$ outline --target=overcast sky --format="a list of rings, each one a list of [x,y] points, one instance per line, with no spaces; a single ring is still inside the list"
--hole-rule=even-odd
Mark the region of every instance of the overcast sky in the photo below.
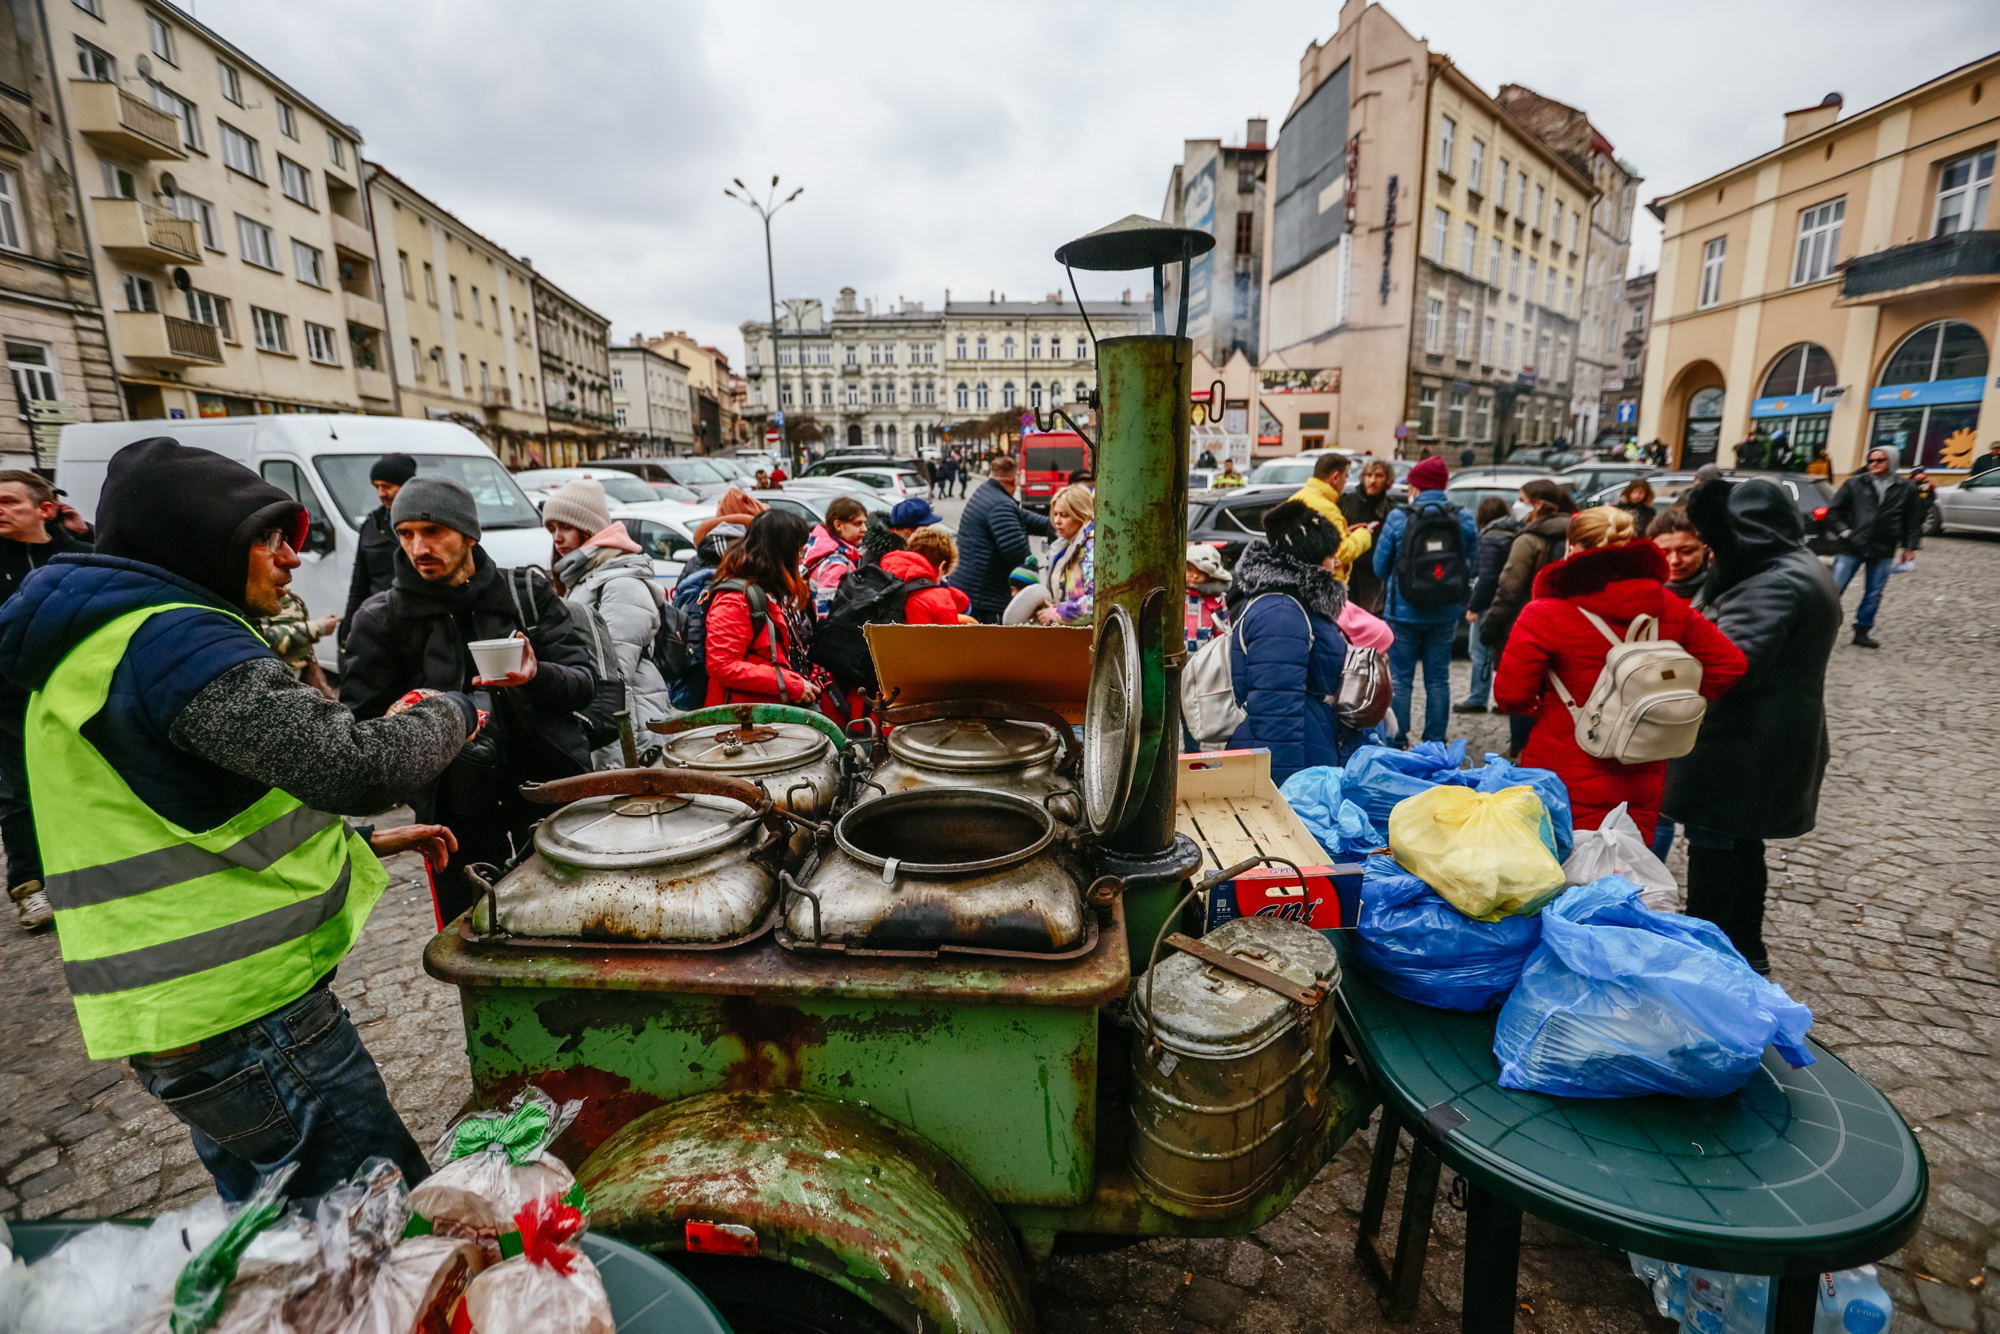
[[[1055,246],[1129,212],[1159,215],[1167,176],[1188,136],[1241,143],[1246,117],[1270,117],[1274,136],[1296,92],[1299,54],[1335,29],[1338,4],[1280,0],[1233,6],[1172,0],[1011,0],[1003,5],[644,0],[390,0],[180,0],[200,18],[364,134],[369,154],[613,321],[613,336],[683,327],[742,361],[738,324],[767,310],[762,233],[753,214],[721,193],[732,177],[806,190],[774,223],[778,295],[833,296],[844,285],[884,302],[1003,292],[1038,299],[1063,283]],[[2000,6],[1989,0],[1917,0],[1888,9],[1867,0],[1705,0],[1612,4],[1597,0],[1398,0],[1391,12],[1490,92],[1511,81],[1580,107],[1645,178],[1641,199],[1672,191],[1778,144],[1782,114],[1838,89],[1855,111],[2000,47]],[[1656,265],[1659,227],[1641,210],[1635,270]],[[1100,274],[1084,295],[1114,295],[1128,280]]]

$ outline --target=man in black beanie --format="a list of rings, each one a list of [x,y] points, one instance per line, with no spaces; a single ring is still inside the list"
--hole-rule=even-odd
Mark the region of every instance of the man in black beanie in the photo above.
[[[59,555],[27,578],[0,612],[0,679],[31,696],[25,723],[24,762],[65,974],[89,1057],[128,1058],[140,1081],[184,1123],[225,1200],[244,1200],[265,1173],[296,1163],[287,1189],[296,1199],[325,1194],[373,1155],[391,1158],[413,1182],[429,1171],[423,1154],[391,1107],[381,1077],[328,984],[388,881],[377,855],[419,848],[434,867],[446,863],[454,845],[441,826],[350,827],[341,815],[368,815],[405,800],[457,756],[477,718],[463,694],[432,697],[394,718],[359,721],[292,675],[247,619],[276,612],[297,566],[307,515],[290,496],[223,456],[159,437],[127,446],[111,459],[100,502],[97,552]]]
[[[408,454],[392,453],[383,455],[371,468],[370,479],[380,502],[359,524],[358,543],[347,602],[343,612],[338,642],[344,648],[353,615],[368,598],[392,586],[397,543],[390,521],[391,508],[401,488],[415,476],[418,469],[417,461]]]

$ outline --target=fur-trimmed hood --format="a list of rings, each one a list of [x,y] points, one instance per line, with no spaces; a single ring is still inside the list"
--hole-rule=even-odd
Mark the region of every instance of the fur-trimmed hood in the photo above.
[[[1346,588],[1321,566],[1310,565],[1270,546],[1266,538],[1251,541],[1238,558],[1227,600],[1232,616],[1248,601],[1266,593],[1276,592],[1291,595],[1312,615],[1336,624],[1346,600]]]
[[[1565,559],[1546,566],[1535,576],[1532,596],[1573,599],[1601,592],[1611,583],[1627,580],[1649,580],[1664,584],[1669,574],[1665,555],[1650,541],[1641,539],[1623,546],[1576,551]]]

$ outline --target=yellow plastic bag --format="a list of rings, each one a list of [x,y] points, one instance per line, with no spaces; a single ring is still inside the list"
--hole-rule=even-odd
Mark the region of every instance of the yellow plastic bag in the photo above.
[[[1542,841],[1539,830],[1549,817],[1532,789],[1524,785],[1483,793],[1457,786],[1437,786],[1399,802],[1391,812],[1388,839],[1396,861],[1464,914],[1481,921],[1496,921],[1505,915],[1534,913],[1566,885],[1562,867]]]

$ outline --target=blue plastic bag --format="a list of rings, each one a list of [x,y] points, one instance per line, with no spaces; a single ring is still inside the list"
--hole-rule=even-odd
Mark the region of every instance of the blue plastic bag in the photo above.
[[[1464,763],[1466,744],[1461,738],[1448,744],[1425,741],[1406,751],[1381,746],[1366,746],[1355,751],[1344,766],[1343,795],[1357,803],[1378,829],[1385,829],[1395,804],[1449,779]]]
[[[1279,792],[1325,851],[1338,859],[1361,857],[1385,846],[1386,840],[1361,807],[1345,797],[1344,771],[1338,767],[1320,766],[1297,771],[1282,786]]]
[[[1499,754],[1486,753],[1484,768],[1464,771],[1453,780],[1464,783],[1483,793],[1492,793],[1510,786],[1525,785],[1531,788],[1542,801],[1550,818],[1548,829],[1544,831],[1544,840],[1559,862],[1567,860],[1573,848],[1574,841],[1571,806],[1565,783],[1552,771],[1514,765]]]
[[[1542,938],[1498,1020],[1495,1043],[1502,1086],[1570,1097],[1618,1097],[1660,1092],[1709,1099],[1739,1090],[1758,1067],[1768,1044],[1796,1068],[1814,1062],[1802,1041],[1813,1020],[1808,1010],[1750,968],[1719,928],[1701,919],[1644,908],[1638,886],[1615,874],[1569,891],[1542,911]]]
[[[1541,939],[1542,921],[1540,915],[1510,915],[1490,924],[1467,917],[1385,853],[1367,858],[1353,954],[1363,971],[1385,989],[1408,1000],[1440,1008],[1473,1012],[1491,1009],[1506,999]]]

